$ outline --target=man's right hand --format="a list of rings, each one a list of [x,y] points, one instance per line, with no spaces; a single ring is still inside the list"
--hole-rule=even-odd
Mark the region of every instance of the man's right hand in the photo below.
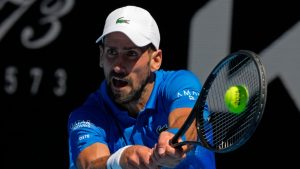
[[[153,149],[153,154],[152,152],[151,160],[154,164],[165,167],[172,168],[179,164],[181,160],[183,160],[186,156],[186,152],[188,151],[187,146],[183,146],[183,147],[178,149],[173,147],[169,144],[169,141],[172,137],[173,139],[174,134],[167,131],[164,131],[160,134],[158,142]],[[180,141],[182,141],[181,138]]]
[[[145,146],[138,145],[134,145],[125,149],[122,154],[120,160],[120,166],[124,169],[159,169],[159,168],[156,163],[153,162],[150,157],[151,157],[152,153],[152,149],[149,148]]]

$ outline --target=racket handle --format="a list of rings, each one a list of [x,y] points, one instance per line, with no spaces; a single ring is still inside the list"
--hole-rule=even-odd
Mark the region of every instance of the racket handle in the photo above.
[[[182,146],[178,146],[178,141],[181,135],[183,136],[181,138],[184,142],[186,139],[186,138],[184,134],[183,135],[183,130],[179,131],[181,130],[177,128],[171,128],[167,130],[169,132],[174,134],[173,138],[169,140],[169,144],[173,147],[175,148],[179,147],[178,148]]]

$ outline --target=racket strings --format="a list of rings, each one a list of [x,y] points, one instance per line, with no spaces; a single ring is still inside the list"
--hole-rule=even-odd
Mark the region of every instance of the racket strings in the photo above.
[[[252,125],[256,119],[257,115],[254,114],[256,113],[250,113],[243,123],[238,127],[237,128],[233,128],[233,131],[230,132],[233,133],[228,136],[226,134],[226,137],[218,140],[218,144],[217,144],[219,149],[223,149],[228,147],[232,145],[232,144],[236,144],[236,142],[246,137],[244,136],[249,134],[249,130],[253,130]],[[234,126],[234,124],[230,126],[230,127]]]
[[[243,57],[235,57],[231,59],[219,69],[207,95],[207,102],[211,116],[208,124],[205,120],[199,123],[204,126],[202,132],[205,136],[206,141],[213,147],[216,149],[223,149],[232,145],[239,141],[248,131],[251,126],[257,115],[255,115],[258,106],[259,98],[256,94],[259,89],[259,76],[254,69],[258,69],[255,64],[249,57],[244,57],[246,55],[242,55]],[[249,90],[249,94],[250,98],[249,101],[248,106],[243,114],[239,115],[229,113],[224,103],[224,94],[230,85],[231,86],[235,84],[239,84],[246,85]],[[237,125],[238,122],[242,123]]]
[[[245,113],[237,119],[238,118],[232,119],[227,123],[219,128],[218,127],[219,131],[223,130],[222,134],[221,136],[215,135],[216,139],[215,140],[215,144],[217,145],[224,142],[232,143],[232,144],[244,137],[244,134],[247,134],[248,129],[252,127],[250,125],[254,119],[252,118],[256,116],[251,112],[256,112],[251,110],[245,110],[250,112],[247,113],[249,114]],[[229,146],[231,144],[225,144]],[[220,148],[224,148],[224,145],[223,147]]]
[[[218,123],[212,125],[216,126],[214,127],[216,135],[215,133],[214,137],[215,139],[214,141],[215,145],[219,145],[221,143],[222,146],[223,144],[223,142],[231,142],[233,143],[240,138],[238,137],[241,136],[241,138],[245,130],[247,130],[247,125],[244,128],[244,124],[247,124],[251,120],[252,116],[252,114],[244,114],[238,118],[237,117],[236,115],[228,114],[230,115],[222,113],[224,114],[221,115],[226,117],[225,118],[220,116],[216,118],[218,118],[223,119]],[[236,127],[237,123],[237,122],[243,122]],[[229,146],[231,144],[225,144]],[[212,136],[208,136],[211,138],[212,138]],[[243,117],[243,116],[247,116],[248,117]],[[243,119],[243,121],[240,120]]]

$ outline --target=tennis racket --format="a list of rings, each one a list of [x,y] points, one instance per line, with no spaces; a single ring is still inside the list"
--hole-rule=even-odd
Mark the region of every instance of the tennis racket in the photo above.
[[[232,151],[243,145],[253,134],[260,122],[265,108],[267,93],[267,86],[264,67],[258,55],[251,51],[245,50],[240,50],[227,56],[220,61],[208,76],[203,86],[199,96],[190,114],[183,125],[169,142],[171,146],[178,148],[184,145],[191,144],[197,144],[218,153],[223,153]],[[249,101],[248,101],[245,109],[239,114],[231,113],[225,103],[224,95],[228,88],[235,85],[244,85],[248,90]],[[178,140],[187,130],[190,127],[194,120],[196,120],[196,126],[198,137],[198,141],[186,141],[178,142]]]

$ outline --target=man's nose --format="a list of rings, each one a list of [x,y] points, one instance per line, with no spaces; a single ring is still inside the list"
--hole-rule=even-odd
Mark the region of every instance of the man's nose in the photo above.
[[[116,58],[114,62],[114,66],[113,69],[115,73],[125,73],[125,62],[127,61],[125,61],[123,56],[119,54]]]

